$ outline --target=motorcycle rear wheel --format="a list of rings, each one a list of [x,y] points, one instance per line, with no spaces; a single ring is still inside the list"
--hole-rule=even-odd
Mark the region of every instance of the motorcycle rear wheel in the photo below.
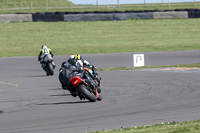
[[[84,84],[82,84],[78,86],[78,89],[79,93],[83,94],[87,100],[88,99],[90,102],[95,102],[97,100],[96,96],[90,93],[86,88]]]
[[[50,76],[54,75],[53,65],[50,63],[48,63],[48,69],[49,69],[48,71],[49,75],[52,75]]]

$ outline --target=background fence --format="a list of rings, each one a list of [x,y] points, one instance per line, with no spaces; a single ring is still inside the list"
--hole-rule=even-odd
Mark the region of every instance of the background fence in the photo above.
[[[133,0],[129,0],[129,4],[125,4],[124,1],[126,0],[90,0],[91,4],[92,5],[82,5],[85,3],[79,3],[75,2],[76,4],[72,3],[73,1],[72,2],[64,0],[56,0],[58,1],[52,0],[23,0],[1,0],[0,3],[0,13],[24,12],[32,13],[33,12],[43,12],[68,11],[97,11],[106,10],[111,11],[116,10],[114,11],[120,10],[118,11],[129,10],[156,10],[177,9],[186,9],[191,8],[200,9],[200,0],[139,0],[141,1]]]
[[[101,5],[106,5],[113,4],[117,5],[124,4],[140,4],[155,3],[169,3],[167,4],[173,3],[192,2],[197,2],[200,0],[68,0],[71,1],[75,4],[89,4],[98,5],[96,4]]]

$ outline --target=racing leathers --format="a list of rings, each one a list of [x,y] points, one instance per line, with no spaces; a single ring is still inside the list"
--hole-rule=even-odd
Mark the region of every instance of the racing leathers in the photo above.
[[[78,96],[79,96],[81,100],[84,98],[80,96],[82,95],[79,95],[76,89],[71,85],[70,80],[73,76],[73,74],[74,72],[81,73],[83,72],[83,67],[87,66],[89,67],[91,67],[89,66],[94,67],[92,64],[85,60],[78,60],[71,58],[73,59],[68,59],[68,61],[63,62],[61,65],[61,67],[59,71],[59,79],[61,83],[63,89],[66,90],[70,91],[71,95],[75,97]],[[93,71],[93,73],[95,72],[95,76],[99,76],[98,75],[95,68],[95,71]],[[99,94],[101,91],[101,90],[99,87],[98,90]],[[98,78],[100,83],[101,78],[99,77]],[[90,76],[88,75],[84,75],[85,77]]]
[[[38,62],[39,60],[42,68],[45,66],[44,61],[44,57],[46,54],[50,54],[53,58],[54,55],[51,50],[52,49],[46,48],[42,48],[44,49],[41,49],[39,54],[38,57]],[[56,66],[54,62],[53,60],[52,63],[52,64],[55,69]]]

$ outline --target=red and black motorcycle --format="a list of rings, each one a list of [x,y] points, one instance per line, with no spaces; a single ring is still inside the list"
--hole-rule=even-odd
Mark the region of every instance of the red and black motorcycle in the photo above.
[[[87,99],[91,102],[95,102],[96,100],[100,101],[102,100],[102,96],[100,94],[101,91],[100,86],[100,82],[101,78],[99,77],[97,71],[96,73],[96,69],[93,65],[92,67],[87,67],[83,68],[83,69],[80,75],[80,73],[74,74],[74,75],[70,80],[71,83],[78,92],[79,94],[80,95],[86,99]]]

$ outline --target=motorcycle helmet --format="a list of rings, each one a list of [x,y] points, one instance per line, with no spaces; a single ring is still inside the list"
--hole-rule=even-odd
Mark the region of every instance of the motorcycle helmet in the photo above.
[[[47,49],[47,46],[46,45],[42,45],[41,49],[42,48],[43,49]]]
[[[82,60],[82,56],[77,54],[78,55],[75,55],[74,59],[77,60]]]
[[[75,55],[71,55],[70,54],[69,59],[74,59]]]

